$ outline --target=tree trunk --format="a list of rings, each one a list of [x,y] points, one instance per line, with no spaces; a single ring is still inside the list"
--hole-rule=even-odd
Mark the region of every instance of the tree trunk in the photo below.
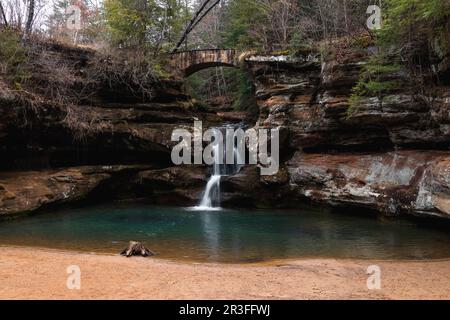
[[[0,1],[0,13],[1,17],[3,20],[5,26],[7,27],[8,25],[8,23],[5,13],[2,3]]]
[[[35,0],[29,0],[28,14],[25,31],[26,34],[30,34],[34,17],[35,5]]]

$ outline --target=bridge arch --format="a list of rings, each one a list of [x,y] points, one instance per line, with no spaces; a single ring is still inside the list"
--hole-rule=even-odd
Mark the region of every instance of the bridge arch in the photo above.
[[[171,56],[172,65],[182,73],[184,77],[188,77],[196,72],[207,68],[219,66],[238,67],[238,59],[236,50],[232,49],[208,49],[204,50],[198,50],[184,51],[173,53]]]

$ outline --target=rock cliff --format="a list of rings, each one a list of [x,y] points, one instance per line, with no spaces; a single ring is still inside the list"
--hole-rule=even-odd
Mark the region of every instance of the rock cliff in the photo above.
[[[397,87],[384,97],[365,97],[356,104],[350,103],[352,89],[358,80],[365,57],[339,62],[332,59],[323,63],[318,54],[312,52],[295,57],[250,56],[246,58],[245,66],[254,79],[256,96],[260,110],[259,119],[248,124],[264,128],[281,128],[281,168],[277,175],[262,177],[256,167],[247,166],[237,175],[223,178],[221,191],[224,206],[271,207],[295,207],[297,203],[308,201],[340,207],[352,206],[376,210],[385,215],[410,214],[450,218],[450,85],[448,79],[449,70],[440,64],[438,77],[442,80],[420,90],[408,84]],[[158,204],[193,205],[198,201],[207,179],[207,166],[173,166],[170,158],[172,129],[182,127],[190,128],[195,118],[203,120],[205,127],[243,120],[247,115],[213,108],[198,110],[190,98],[184,94],[181,79],[167,78],[151,84],[151,97],[137,98],[134,89],[119,83],[97,82],[93,94],[77,103],[53,103],[42,98],[51,75],[41,71],[41,90],[36,89],[32,98],[21,95],[0,80],[0,215],[30,212],[56,204],[89,199],[144,199]],[[92,51],[49,46],[44,50],[55,59],[75,62],[76,78],[73,82],[73,92],[89,71],[89,62],[96,57]],[[404,69],[391,76],[401,82],[410,77]]]
[[[395,215],[404,213],[450,217],[450,154],[448,150],[450,146],[450,87],[448,81],[448,70],[441,67],[438,82],[428,84],[419,88],[413,85],[399,85],[382,98],[376,97],[360,98],[357,103],[350,103],[352,90],[359,78],[364,59],[338,63],[334,59],[322,63],[318,55],[310,53],[298,57],[278,59],[263,56],[250,58],[248,65],[254,77],[260,114],[257,127],[278,128],[285,133],[281,142],[281,151],[285,160],[280,177],[257,179],[261,187],[288,204],[300,200],[308,200],[338,206],[354,205],[374,209],[384,214]],[[406,83],[412,77],[404,69],[389,76],[399,83]],[[273,189],[273,183],[280,185]]]
[[[241,120],[247,116],[233,112],[216,112],[212,110],[197,110],[191,98],[183,93],[183,81],[174,77],[163,77],[144,85],[150,93],[146,96],[139,87],[134,88],[132,83],[122,80],[115,74],[107,79],[105,75],[112,66],[108,58],[88,49],[72,48],[49,43],[39,43],[33,53],[33,60],[36,65],[31,75],[34,86],[18,90],[0,78],[0,216],[33,211],[55,204],[83,200],[94,195],[98,200],[143,197],[155,202],[164,202],[163,192],[177,188],[179,168],[174,168],[170,157],[172,145],[171,136],[174,128],[191,128],[195,119],[202,120],[205,126],[214,126],[237,118]],[[199,166],[183,173],[187,182],[191,171],[196,172],[200,179],[206,179],[207,167]],[[180,197],[179,202],[200,198],[201,189],[200,185],[198,190],[192,191],[189,197]],[[75,95],[83,97],[76,100],[70,98]],[[70,78],[59,68],[71,73]],[[58,63],[48,65],[49,59]]]

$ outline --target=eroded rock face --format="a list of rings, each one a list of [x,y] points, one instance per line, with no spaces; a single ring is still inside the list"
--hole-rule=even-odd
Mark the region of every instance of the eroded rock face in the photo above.
[[[138,191],[136,193],[157,204],[193,206],[197,204],[202,195],[202,193],[207,182],[208,172],[208,168],[203,166],[179,166],[177,167],[170,167],[165,169],[155,170],[148,170],[140,172],[133,181],[134,186]]]
[[[410,214],[450,218],[450,87],[443,85],[435,87],[432,95],[420,95],[406,85],[393,90],[381,100],[377,97],[362,98],[356,106],[350,107],[351,90],[359,77],[362,61],[330,62],[321,64],[317,54],[294,58],[252,56],[246,61],[254,77],[260,115],[255,127],[280,128],[281,169],[275,176],[260,176],[257,166],[246,166],[237,175],[221,178],[222,206],[273,207],[291,207],[305,200],[336,206],[352,205],[374,209],[386,215]],[[88,105],[44,105],[24,116],[24,103],[0,81],[0,175],[0,215],[30,212],[49,205],[76,201],[92,196],[107,196],[109,200],[141,198],[157,204],[188,206],[198,204],[210,173],[206,166],[173,166],[170,156],[172,146],[171,135],[174,128],[191,128],[195,119],[203,120],[204,128],[230,122],[251,121],[244,113],[231,112],[228,108],[198,111],[184,93],[179,82],[172,80],[166,86],[155,88],[155,99],[143,102],[130,101],[129,91],[111,95],[111,89],[105,90]],[[400,82],[406,82],[407,75],[401,72],[392,76]],[[114,101],[118,96],[125,101]]]
[[[284,147],[298,150],[307,149],[313,151],[330,150],[387,150],[397,147],[412,148],[445,149],[450,147],[450,125],[448,119],[450,112],[450,87],[444,85],[435,87],[423,96],[408,83],[409,75],[402,71],[393,74],[389,77],[400,85],[380,100],[378,97],[363,98],[351,107],[349,101],[354,86],[358,80],[363,61],[340,63],[330,61],[320,64],[319,59],[310,57],[302,59],[284,60],[279,63],[267,62],[263,59],[247,62],[255,78],[257,101],[261,111],[258,125],[262,127],[280,127],[289,130],[289,141]]]
[[[131,172],[148,169],[148,166],[101,166],[97,167],[77,167],[61,169],[19,172],[0,172],[0,216],[31,212],[53,204],[59,204],[78,201],[84,199],[96,188],[101,184],[116,176],[125,172]]]
[[[174,144],[171,140],[172,131],[177,128],[192,128],[195,119],[203,120],[206,127],[221,123],[229,114],[205,113],[197,113],[191,109],[187,101],[175,101],[164,103],[153,102],[134,104],[118,104],[108,103],[103,105],[87,106],[48,106],[25,112],[24,106],[13,99],[0,101],[0,142],[0,154],[2,161],[0,165],[1,169],[36,169],[47,166],[69,166],[132,163],[148,163],[157,164],[163,167],[171,165],[170,155],[171,149]],[[23,112],[27,114],[24,119]]]
[[[377,97],[361,98],[356,105],[349,102],[352,90],[358,79],[364,60],[341,63],[330,61],[321,64],[312,54],[302,59],[283,59],[279,61],[256,57],[246,63],[254,74],[258,104],[261,111],[257,127],[280,128],[286,138],[281,141],[281,154],[290,159],[281,170],[283,174],[272,177],[259,177],[259,193],[278,194],[274,199],[286,202],[310,200],[335,206],[354,205],[374,209],[384,214],[393,215],[406,213],[436,216],[449,218],[449,181],[450,113],[450,87],[445,85],[435,86],[421,94],[408,83],[408,74],[403,70],[388,76],[400,84],[381,99]],[[264,187],[267,182],[276,183],[280,181],[280,185],[271,191]]]
[[[120,66],[116,66],[112,76],[109,75],[111,64],[107,59],[88,49],[74,48],[43,43],[33,56],[32,88],[27,88],[30,94],[20,94],[0,78],[0,170],[38,169],[51,167],[112,164],[129,164],[152,163],[163,168],[171,165],[170,152],[174,143],[170,140],[174,128],[192,128],[195,119],[202,120],[205,128],[226,122],[247,118],[242,113],[220,112],[220,110],[196,110],[192,98],[184,93],[182,79],[174,77],[161,78],[157,81],[144,78],[136,89],[137,79],[132,83],[124,83],[128,78],[124,75],[116,75],[121,73]],[[140,87],[145,87],[147,91],[141,93]],[[72,76],[63,75],[69,71]],[[49,59],[53,64],[48,65]]]
[[[362,154],[309,154],[297,153],[287,164],[290,177],[290,186],[294,192],[312,200],[340,205],[360,205],[375,209],[389,215],[404,213],[438,215],[449,219],[450,171],[449,163],[450,153],[435,151],[399,151],[395,152]]]
[[[109,200],[142,198],[155,203],[174,205],[192,205],[198,202],[207,180],[207,167],[174,167],[171,158],[171,149],[177,142],[171,142],[173,129],[182,128],[192,131],[194,120],[202,120],[204,128],[221,125],[225,122],[239,122],[251,120],[248,114],[214,106],[200,110],[196,108],[193,100],[184,93],[182,79],[171,77],[143,86],[152,88],[150,97],[145,95],[135,85],[115,82],[119,77],[114,77],[108,81],[93,81],[88,75],[99,70],[90,70],[90,62],[102,63],[109,68],[110,64],[107,59],[101,62],[93,51],[41,43],[42,47],[34,58],[36,70],[33,74],[33,80],[36,84],[31,96],[21,95],[0,78],[0,214],[5,215],[33,211],[52,204],[78,201],[94,195],[99,201],[105,198]],[[78,102],[64,103],[47,95],[49,91],[61,89],[65,93],[79,92],[81,88],[90,92]],[[59,70],[49,70],[46,61],[52,61],[54,68],[70,67],[73,72],[73,79],[63,78]]]

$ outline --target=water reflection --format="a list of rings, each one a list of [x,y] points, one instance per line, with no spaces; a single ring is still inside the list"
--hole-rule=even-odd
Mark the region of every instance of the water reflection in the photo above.
[[[200,213],[202,224],[203,233],[207,246],[210,259],[215,260],[219,260],[219,247],[220,227],[218,219],[219,215],[217,214],[213,214],[213,212],[206,211]]]

